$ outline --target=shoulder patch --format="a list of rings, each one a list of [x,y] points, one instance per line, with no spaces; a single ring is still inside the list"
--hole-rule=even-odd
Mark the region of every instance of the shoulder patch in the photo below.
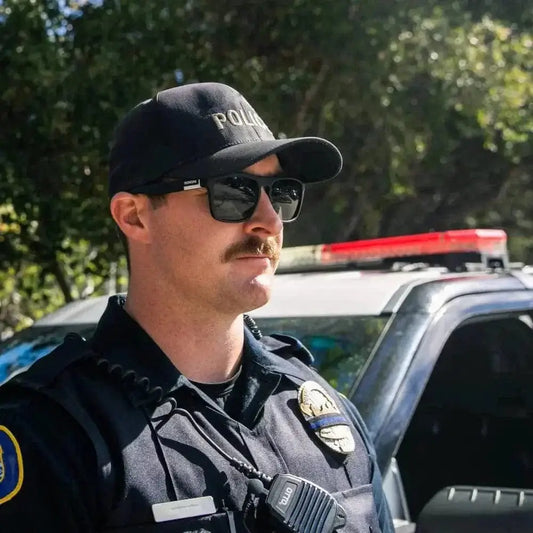
[[[23,461],[19,443],[11,431],[7,427],[0,425],[0,505],[12,499],[21,489],[23,481]]]

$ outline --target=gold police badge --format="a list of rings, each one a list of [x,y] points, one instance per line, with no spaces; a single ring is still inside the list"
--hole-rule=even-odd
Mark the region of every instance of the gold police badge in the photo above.
[[[333,450],[339,453],[347,455],[354,451],[355,444],[352,432],[347,418],[340,410],[330,395],[326,392],[324,388],[314,381],[306,381],[300,387],[298,393],[298,401],[300,410],[304,418],[309,426],[321,441]]]

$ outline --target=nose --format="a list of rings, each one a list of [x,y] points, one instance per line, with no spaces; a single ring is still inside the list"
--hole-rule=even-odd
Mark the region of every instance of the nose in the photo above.
[[[264,188],[262,188],[259,200],[255,210],[251,218],[244,222],[244,228],[247,233],[265,237],[278,235],[282,232],[283,226],[282,220],[278,214],[274,209],[270,200]]]

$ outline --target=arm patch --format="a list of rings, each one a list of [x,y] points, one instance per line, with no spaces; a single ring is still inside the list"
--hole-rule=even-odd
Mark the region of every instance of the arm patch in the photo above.
[[[24,474],[22,455],[18,441],[13,434],[7,427],[0,425],[0,505],[12,499],[20,490],[22,486]]]

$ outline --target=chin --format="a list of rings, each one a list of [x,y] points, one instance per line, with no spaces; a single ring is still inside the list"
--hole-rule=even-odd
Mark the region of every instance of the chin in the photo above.
[[[263,275],[265,276],[259,276],[253,280],[251,284],[241,293],[243,302],[244,312],[248,312],[263,306],[270,300],[272,288],[272,276]]]

